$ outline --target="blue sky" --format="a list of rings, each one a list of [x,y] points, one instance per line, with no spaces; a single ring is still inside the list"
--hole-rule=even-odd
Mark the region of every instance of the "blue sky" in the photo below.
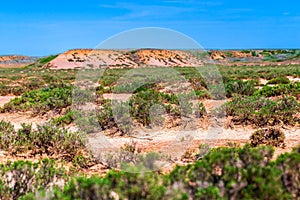
[[[39,56],[58,53],[74,48],[92,48],[111,36],[120,32],[135,28],[150,27],[160,27],[172,29],[183,33],[193,38],[205,48],[225,49],[248,48],[300,48],[300,0],[285,1],[281,0],[267,0],[263,1],[253,0],[249,1],[217,0],[213,1],[209,0],[200,1],[190,0],[167,0],[159,1],[155,0],[141,1],[102,1],[90,0],[82,1],[68,0],[60,1],[56,0],[46,1],[31,0],[23,1],[1,1],[0,14],[0,55],[15,54],[34,55]]]

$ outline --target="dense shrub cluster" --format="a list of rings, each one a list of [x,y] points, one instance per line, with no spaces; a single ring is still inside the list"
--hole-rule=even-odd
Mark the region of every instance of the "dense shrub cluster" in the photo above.
[[[38,90],[34,90],[25,93],[21,96],[11,100],[9,103],[5,104],[1,110],[3,112],[8,112],[21,111],[32,110],[36,114],[44,114],[51,110],[56,111],[60,111],[61,109],[71,105],[72,101],[72,86],[63,84],[59,85],[54,85],[44,88]]]
[[[113,102],[110,100],[102,100],[100,108],[96,108],[94,113],[85,112],[75,113],[73,111],[71,115],[76,117],[75,122],[84,130],[88,132],[93,132],[94,128],[99,127],[103,130],[114,128],[119,129],[123,134],[130,133],[133,127],[137,125],[141,125],[145,127],[154,126],[163,127],[166,117],[168,116],[174,119],[190,116],[192,115],[199,118],[206,114],[206,110],[202,103],[195,105],[188,102],[190,99],[189,94],[183,94],[177,95],[164,93],[153,89],[146,89],[144,88],[133,94],[130,99],[125,102]],[[56,121],[61,121],[64,119],[68,120],[73,117],[67,115],[62,118],[56,119]],[[181,98],[182,103],[179,102]]]
[[[273,100],[267,98],[251,96],[252,97],[244,97],[236,96],[229,102],[225,104],[226,114],[233,117],[233,122],[237,124],[254,125],[261,127],[269,125],[271,126],[281,124],[289,125],[293,125],[300,120],[294,115],[299,112],[300,108],[300,104],[292,97],[286,97],[280,98]]]

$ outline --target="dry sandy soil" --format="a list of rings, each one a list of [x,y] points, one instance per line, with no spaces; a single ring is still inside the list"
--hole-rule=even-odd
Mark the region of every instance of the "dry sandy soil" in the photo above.
[[[20,128],[22,123],[30,123],[34,126],[32,127],[36,127],[37,124],[42,124],[46,122],[48,120],[44,117],[42,117],[38,116],[34,117],[29,113],[23,112],[25,113],[0,113],[0,121],[2,120],[10,122],[14,125],[16,129]],[[7,103],[12,99],[16,97],[14,96],[0,96],[0,107],[1,107],[6,103]]]
[[[11,99],[15,98],[15,96],[0,96],[0,106],[1,108],[4,104],[8,103]]]

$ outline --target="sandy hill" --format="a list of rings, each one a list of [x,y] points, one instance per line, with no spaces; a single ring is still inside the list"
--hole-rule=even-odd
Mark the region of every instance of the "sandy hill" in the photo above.
[[[200,66],[206,63],[213,63],[218,65],[239,66],[253,66],[258,65],[262,66],[271,65],[300,65],[300,50],[241,50],[212,50],[208,51],[198,50],[189,51],[177,50],[155,49],[122,50],[110,50],[88,49],[73,49],[59,55],[54,59],[47,63],[44,67],[54,69],[64,69],[87,68],[93,67],[98,68],[108,67],[113,68],[129,67],[158,66],[162,67],[171,66],[177,66],[181,67],[192,66]],[[40,60],[35,57],[11,55],[13,56],[0,56],[0,67],[16,67],[25,66]]]
[[[0,56],[0,67],[16,67],[25,66],[34,63],[36,59],[35,57],[24,56],[14,55],[10,55],[6,56]]]
[[[100,68],[103,67],[137,67],[146,65],[149,66],[198,66],[203,64],[191,54],[187,52],[178,50],[172,50],[150,49],[143,49],[131,51],[127,50],[102,50],[80,49],[76,49],[74,50],[70,50],[60,55],[45,66],[46,67],[58,69],[88,68],[92,65]]]

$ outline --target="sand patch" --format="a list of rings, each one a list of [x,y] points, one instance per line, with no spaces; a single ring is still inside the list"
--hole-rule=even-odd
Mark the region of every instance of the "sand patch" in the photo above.
[[[8,103],[11,99],[15,98],[15,96],[0,96],[0,106],[1,108],[4,104]]]

